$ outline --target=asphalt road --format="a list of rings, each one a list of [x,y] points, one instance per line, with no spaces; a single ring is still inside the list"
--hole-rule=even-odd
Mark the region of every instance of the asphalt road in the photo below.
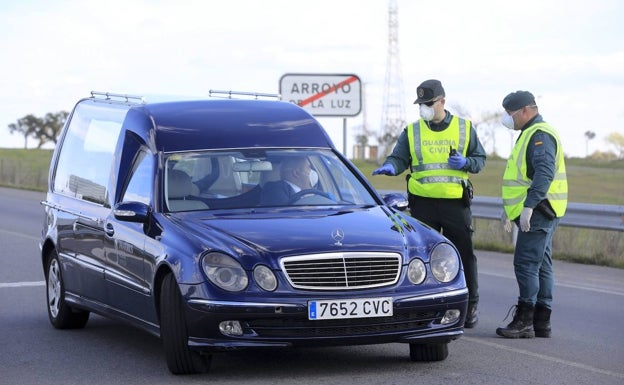
[[[290,349],[233,352],[214,356],[210,374],[194,376],[173,376],[168,372],[159,338],[120,323],[93,314],[85,330],[59,331],[50,326],[46,313],[44,277],[39,259],[38,245],[42,219],[41,193],[0,188],[0,384],[186,384],[214,382],[221,384],[417,384],[624,384],[624,270],[559,262],[555,261],[556,288],[553,315],[553,338],[510,340],[496,337],[495,328],[509,323],[503,320],[510,306],[517,300],[517,290],[510,255],[478,251],[480,283],[480,321],[475,329],[467,329],[463,337],[450,343],[448,360],[435,363],[411,363],[407,345],[395,344],[350,347]]]

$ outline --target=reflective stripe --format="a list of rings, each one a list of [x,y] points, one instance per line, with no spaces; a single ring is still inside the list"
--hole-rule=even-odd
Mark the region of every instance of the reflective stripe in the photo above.
[[[503,180],[502,185],[505,186],[517,187],[518,186],[530,186],[530,181],[521,180],[517,180],[513,179],[515,180]]]
[[[430,177],[417,178],[416,180],[421,183],[451,183],[462,184],[462,181],[466,180],[465,178],[448,176],[428,176]]]
[[[503,205],[506,206],[512,206],[518,204],[523,203],[525,199],[525,196],[521,196],[513,199],[503,199]]]
[[[448,163],[431,163],[429,164],[420,164],[414,167],[412,167],[412,171],[414,172],[419,171],[438,170],[443,169],[450,169]]]
[[[412,129],[411,130],[413,137],[413,141],[414,142],[410,143],[410,148],[413,153],[412,161],[412,165],[423,165],[423,158],[421,148],[421,146],[415,146],[414,143],[422,143],[421,138],[421,133],[420,129],[414,129],[414,125],[413,123],[408,127]],[[416,163],[413,161],[416,160]],[[412,170],[413,173],[413,167]]]
[[[465,149],[467,150],[466,144],[467,144],[466,126],[466,122],[465,119],[459,118],[458,117],[459,123],[459,142],[457,150],[460,154],[466,155],[466,153]]]
[[[566,192],[562,193],[549,193],[548,195],[549,199],[551,198],[557,200],[567,200],[568,198],[568,193]]]

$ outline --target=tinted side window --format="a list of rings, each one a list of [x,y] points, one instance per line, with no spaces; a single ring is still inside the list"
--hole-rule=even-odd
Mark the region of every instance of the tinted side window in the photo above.
[[[144,203],[149,205],[152,201],[151,197],[152,197],[154,174],[154,158],[143,151],[141,151],[137,160],[138,164],[131,177],[123,197],[122,201],[135,201]]]
[[[109,183],[112,170],[113,156],[120,130],[128,108],[124,106],[116,106],[91,103],[80,103],[75,109],[63,141],[55,171],[53,189],[56,192],[103,205],[108,205],[109,189]]]

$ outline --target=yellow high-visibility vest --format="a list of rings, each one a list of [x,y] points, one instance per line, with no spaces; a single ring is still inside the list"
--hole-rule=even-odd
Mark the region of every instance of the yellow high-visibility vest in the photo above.
[[[515,219],[519,217],[523,209],[528,190],[532,181],[527,176],[526,151],[531,138],[536,131],[542,131],[549,134],[555,138],[557,147],[556,157],[555,172],[554,178],[547,192],[547,198],[557,217],[562,217],[565,213],[567,205],[568,193],[568,188],[564,156],[560,140],[555,130],[551,126],[543,122],[534,125],[526,129],[516,143],[508,160],[505,172],[503,176],[502,193],[503,205],[508,218]]]
[[[449,167],[448,162],[449,153],[451,147],[464,156],[466,156],[469,143],[471,121],[453,116],[449,125],[445,130],[438,132],[431,130],[425,121],[420,118],[418,130],[413,123],[406,127],[412,162],[411,167],[411,174],[408,180],[408,191],[412,194],[423,197],[457,199],[462,197],[463,191],[463,184],[467,183],[468,173],[464,170],[456,170]]]

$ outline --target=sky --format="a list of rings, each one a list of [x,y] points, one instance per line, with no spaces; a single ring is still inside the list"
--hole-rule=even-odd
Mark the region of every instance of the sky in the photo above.
[[[356,74],[363,84],[363,112],[354,117],[318,117],[339,150],[351,156],[356,137],[365,123],[374,136],[381,132],[384,88],[388,58],[388,0],[318,0],[314,1],[276,0],[109,0],[105,1],[3,0],[0,9],[0,147],[24,147],[23,137],[9,134],[8,125],[29,114],[42,117],[49,112],[70,111],[78,100],[94,90],[138,95],[159,94],[203,96],[211,89],[279,93],[279,79],[285,74]],[[612,132],[624,133],[624,46],[624,2],[617,0],[527,0],[519,2],[492,0],[451,0],[441,1],[398,0],[398,50],[407,122],[417,120],[416,88],[424,79],[440,79],[445,89],[447,110],[478,121],[489,114],[503,112],[500,101],[511,91],[527,90],[535,94],[542,117],[559,131],[566,156],[583,157],[596,151],[613,151],[606,138]],[[507,157],[515,135],[496,122],[479,134],[486,150]],[[595,132],[595,138],[587,141],[586,131]],[[346,143],[342,140],[344,123],[347,128]]]

